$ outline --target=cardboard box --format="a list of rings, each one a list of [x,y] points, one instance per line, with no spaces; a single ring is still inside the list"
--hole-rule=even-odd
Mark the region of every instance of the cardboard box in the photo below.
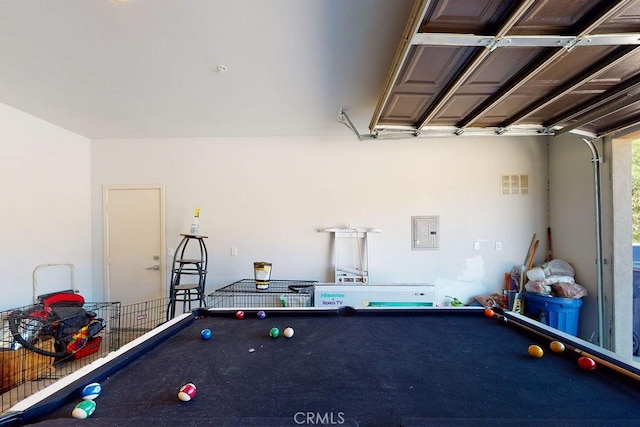
[[[358,284],[350,285],[325,283],[315,285],[314,292],[314,307],[336,307],[349,306],[355,308],[362,308],[366,307],[377,308],[422,307],[435,307],[435,286],[426,284]]]

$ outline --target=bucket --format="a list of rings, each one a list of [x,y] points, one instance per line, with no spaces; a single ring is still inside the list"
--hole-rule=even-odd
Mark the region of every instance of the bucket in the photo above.
[[[270,278],[272,267],[272,263],[262,262],[254,262],[254,274],[256,286],[257,289],[262,290],[268,289],[270,282]]]

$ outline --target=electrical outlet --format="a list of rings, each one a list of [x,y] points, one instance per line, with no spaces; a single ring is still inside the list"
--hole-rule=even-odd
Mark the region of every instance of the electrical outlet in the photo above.
[[[478,241],[474,241],[474,250],[478,251],[479,249],[480,251],[480,242]]]
[[[495,250],[497,251],[501,251],[502,249],[502,243],[500,242],[495,242]]]
[[[237,251],[237,247],[231,247],[231,256],[237,256],[238,252]]]

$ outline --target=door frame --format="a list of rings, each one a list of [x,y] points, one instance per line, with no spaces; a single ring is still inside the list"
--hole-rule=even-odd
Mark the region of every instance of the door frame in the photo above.
[[[103,277],[103,291],[106,301],[111,301],[111,294],[110,277],[109,266],[109,258],[108,256],[110,247],[109,234],[109,191],[114,190],[142,190],[155,189],[159,190],[160,198],[160,267],[161,285],[163,297],[167,298],[166,273],[166,250],[165,197],[165,188],[164,184],[127,184],[123,185],[103,185]]]

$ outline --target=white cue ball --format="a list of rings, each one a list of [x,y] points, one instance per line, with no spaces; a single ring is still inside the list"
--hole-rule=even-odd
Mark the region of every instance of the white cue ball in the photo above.
[[[289,327],[288,327],[283,331],[283,335],[288,338],[290,338],[294,335],[294,331],[293,328]]]

